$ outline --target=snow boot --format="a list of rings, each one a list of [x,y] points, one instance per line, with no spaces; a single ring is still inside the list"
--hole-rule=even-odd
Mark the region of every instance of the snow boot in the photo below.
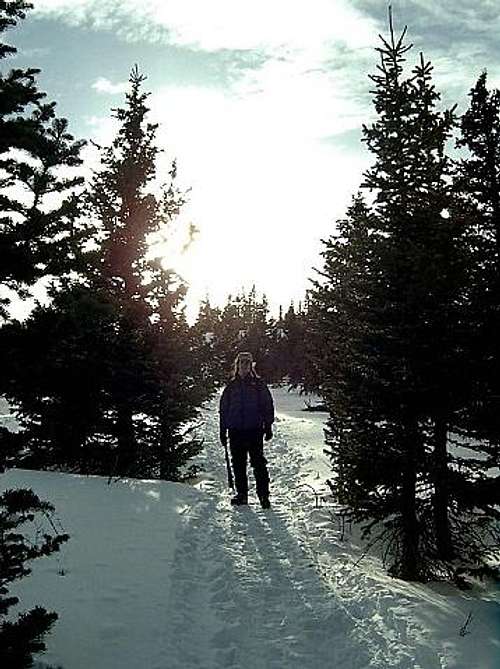
[[[247,497],[237,494],[237,495],[233,497],[230,501],[231,505],[235,506],[244,505],[248,504]]]

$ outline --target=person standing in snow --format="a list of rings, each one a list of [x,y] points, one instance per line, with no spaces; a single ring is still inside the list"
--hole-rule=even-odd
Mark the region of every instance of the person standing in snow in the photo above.
[[[255,478],[257,495],[263,508],[270,508],[269,493],[269,476],[263,450],[263,440],[269,441],[273,437],[272,426],[274,419],[274,405],[272,396],[266,384],[255,372],[252,354],[248,352],[240,352],[235,359],[232,378],[224,389],[220,401],[220,441],[226,447],[229,432],[230,451],[237,495],[230,500],[232,505],[246,505],[248,500],[247,457],[249,455]]]

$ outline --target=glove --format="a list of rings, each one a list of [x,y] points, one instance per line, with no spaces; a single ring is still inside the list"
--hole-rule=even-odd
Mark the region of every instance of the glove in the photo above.
[[[226,430],[220,430],[220,440],[223,446],[227,446],[227,434]]]
[[[270,427],[266,427],[264,433],[264,437],[265,441],[269,441],[273,437],[273,433],[271,427],[269,426]]]

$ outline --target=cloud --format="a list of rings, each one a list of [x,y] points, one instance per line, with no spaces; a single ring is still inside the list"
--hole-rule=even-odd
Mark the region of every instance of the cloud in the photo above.
[[[40,15],[64,18],[74,24],[83,23],[100,28],[118,26],[119,31],[130,38],[136,33],[139,39],[145,39],[148,34],[155,41],[163,37],[171,43],[185,45],[209,51],[223,49],[276,49],[287,45],[298,48],[318,48],[324,43],[339,40],[349,43],[353,48],[368,44],[373,31],[372,21],[345,0],[318,0],[312,5],[304,0],[291,3],[287,0],[255,0],[245,3],[228,0],[212,0],[208,3],[197,0],[38,0],[35,11]]]
[[[126,40],[155,42],[162,41],[175,46],[200,52],[225,54],[234,65],[227,83],[234,86],[238,94],[248,97],[252,96],[257,114],[262,106],[263,94],[281,107],[274,112],[286,123],[291,114],[297,116],[307,104],[309,117],[316,104],[315,119],[320,127],[328,126],[327,116],[331,108],[332,87],[337,101],[341,94],[347,107],[342,119],[337,119],[344,131],[346,118],[356,114],[354,107],[358,104],[362,87],[366,88],[366,64],[373,55],[372,47],[376,39],[376,22],[346,0],[315,0],[314,4],[301,0],[291,3],[287,0],[256,0],[246,3],[223,0],[204,2],[197,0],[39,0],[35,7],[38,15],[56,17],[73,24],[80,24],[99,30],[111,30]],[[93,86],[101,92],[119,92],[102,79]],[[339,105],[335,102],[333,106],[338,111]],[[324,130],[331,135],[331,127]]]
[[[353,192],[357,188],[367,158],[354,147],[337,148],[331,138],[358,129],[369,108],[367,64],[374,60],[375,22],[344,1],[318,0],[314,3],[255,0],[247,5],[233,0],[213,0],[207,3],[191,0],[102,1],[88,0],[38,0],[38,15],[57,17],[68,22],[113,32],[128,40],[162,41],[182,48],[226,55],[229,61],[234,57],[235,69],[225,88],[179,85],[157,87],[149,100],[153,120],[160,123],[158,143],[167,150],[159,169],[168,172],[167,158],[177,156],[181,186],[193,188],[184,216],[186,222],[192,221],[201,232],[187,253],[171,257],[175,268],[191,283],[191,295],[201,298],[208,289],[219,303],[230,292],[252,284],[257,277],[274,302],[285,304],[305,290],[312,266],[317,263],[320,238],[329,235],[334,218],[342,216]],[[108,119],[91,118],[86,121],[95,141],[111,137]],[[115,85],[103,77],[92,85],[99,92],[114,92]],[[96,159],[89,150],[88,160]]]
[[[209,291],[215,302],[222,303],[228,294],[256,282],[259,290],[266,290],[273,306],[285,304],[304,293],[313,266],[318,264],[319,239],[332,231],[335,218],[342,216],[353,192],[359,187],[361,171],[366,168],[367,156],[350,147],[337,148],[333,143],[324,144],[318,136],[328,128],[336,133],[352,125],[352,120],[344,118],[338,94],[329,95],[314,71],[305,89],[294,91],[286,63],[284,71],[269,64],[255,91],[253,78],[233,92],[201,87],[165,86],[155,90],[149,99],[152,121],[160,123],[157,140],[165,150],[158,160],[159,177],[167,178],[170,159],[178,157],[179,186],[192,189],[179,226],[185,230],[192,221],[201,232],[185,254],[178,252],[185,240],[183,231],[178,250],[166,247],[166,261],[188,281],[190,289],[188,302],[192,313],[196,303]],[[93,117],[87,120],[93,139],[110,141],[116,129],[110,119]],[[277,91],[279,80],[285,81]]]
[[[423,51],[426,59],[431,60],[434,67],[434,79],[437,89],[443,93],[443,104],[450,106],[459,102],[459,111],[464,109],[467,102],[467,94],[482,70],[487,68],[492,80],[499,80],[500,44],[498,40],[498,32],[500,28],[500,6],[496,0],[478,0],[473,3],[467,0],[392,0],[393,15],[395,32],[398,36],[406,24],[408,26],[407,43],[414,43],[414,49],[407,54],[407,63],[409,68],[413,67],[418,57],[418,52]],[[388,35],[388,18],[387,7],[382,7],[379,0],[351,0],[352,4],[361,12],[377,23],[382,34]]]
[[[51,49],[47,47],[33,48],[21,48],[17,47],[17,53],[12,57],[16,58],[21,56],[27,59],[39,58],[48,56],[51,52]]]
[[[128,90],[129,84],[125,82],[114,83],[104,77],[100,77],[92,84],[92,88],[100,93],[113,94],[120,94],[125,92]]]
[[[378,0],[254,0],[246,3],[227,0],[37,0],[35,14],[97,31],[111,31],[121,39],[138,44],[169,44],[176,59],[168,63],[171,83],[178,69],[177,85],[157,86],[149,99],[153,120],[160,123],[158,144],[166,149],[159,166],[167,177],[168,157],[177,156],[181,186],[193,188],[183,221],[196,223],[201,233],[188,252],[168,259],[192,285],[192,293],[201,298],[207,289],[220,301],[243,284],[249,286],[258,275],[270,298],[285,305],[304,290],[313,267],[318,264],[319,240],[333,231],[333,221],[343,215],[352,193],[356,191],[372,155],[359,143],[361,123],[369,123],[373,115],[368,74],[377,72],[379,33],[387,35],[387,4]],[[408,40],[415,48],[407,54],[408,74],[422,52],[433,61],[436,89],[443,92],[443,104],[449,106],[465,97],[483,67],[488,67],[490,83],[499,81],[500,46],[497,42],[499,8],[497,1],[443,0],[391,0],[397,34],[408,23]],[[85,119],[92,138],[100,144],[108,144],[116,128],[115,120],[98,116]],[[100,68],[111,79],[100,78],[91,85],[96,92],[112,94],[124,91],[126,84],[109,80],[123,76]],[[182,73],[204,62],[197,85],[187,85]],[[85,153],[86,165],[97,165],[97,155],[90,144]],[[217,71],[209,86],[205,74]]]
[[[228,0],[212,0],[208,3],[197,0],[39,0],[35,10],[38,16],[55,17],[74,25],[82,25],[98,30],[110,30],[123,39],[138,42],[164,42],[177,47],[208,53],[226,53],[234,65],[230,82],[248,85],[254,72],[254,87],[259,86],[259,79],[274,77],[276,83],[282,73],[288,82],[292,70],[304,78],[304,87],[327,86],[327,68],[337,71],[336,79],[340,78],[339,69],[356,74],[367,61],[376,40],[376,21],[355,7],[347,0],[316,0],[312,6],[307,0],[301,0],[291,3],[287,0],[255,0],[245,3]],[[348,86],[353,79],[347,74],[342,83]]]

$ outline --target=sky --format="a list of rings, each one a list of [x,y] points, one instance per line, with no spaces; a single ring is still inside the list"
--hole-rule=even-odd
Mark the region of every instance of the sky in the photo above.
[[[208,294],[214,304],[223,304],[227,295],[255,284],[259,293],[265,292],[273,310],[300,301],[321,263],[321,241],[335,231],[335,221],[343,216],[372,159],[361,139],[361,125],[373,120],[369,75],[377,71],[379,34],[388,35],[386,0],[119,0],[34,0],[34,10],[5,40],[18,48],[17,57],[3,62],[1,67],[28,66],[41,67],[40,86],[58,104],[58,113],[68,118],[74,136],[109,143],[114,131],[110,110],[123,104],[129,73],[135,63],[147,77],[145,87],[150,93],[151,120],[159,122],[158,145],[166,150],[158,169],[167,171],[169,158],[176,157],[180,187],[189,189],[189,201],[165,251],[165,264],[174,267],[189,284],[188,309],[193,315],[199,300]],[[415,45],[406,58],[409,68],[416,64],[420,50],[434,64],[434,82],[442,95],[442,108],[458,103],[457,113],[465,112],[468,92],[486,67],[490,86],[500,86],[500,6],[496,0],[392,0],[395,30],[408,26],[408,40]],[[192,221],[199,231],[189,249],[181,254],[187,228]],[[94,158],[90,146],[84,155],[89,166]]]

